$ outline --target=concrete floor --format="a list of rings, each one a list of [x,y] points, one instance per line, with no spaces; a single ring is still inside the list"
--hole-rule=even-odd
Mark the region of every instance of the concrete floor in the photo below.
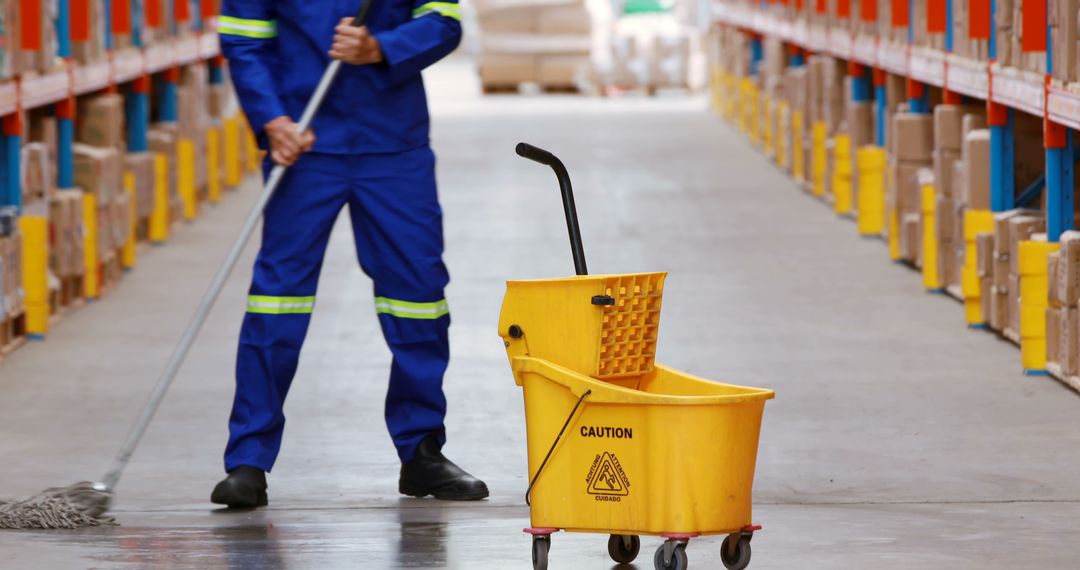
[[[221,471],[236,339],[253,250],[249,251],[121,483],[116,510],[119,527],[69,532],[0,532],[0,557],[9,568],[529,568],[524,447],[521,395],[511,378],[495,327],[505,279],[565,275],[573,272],[557,190],[551,173],[513,155],[519,139],[549,148],[564,157],[574,178],[590,266],[594,272],[668,271],[659,360],[704,377],[776,389],[777,399],[767,404],[755,490],[755,518],[766,527],[755,539],[753,569],[1076,568],[1080,555],[1080,400],[1052,379],[1022,377],[1017,350],[987,334],[965,330],[959,304],[924,292],[914,272],[888,262],[883,244],[856,238],[854,227],[799,191],[736,133],[704,109],[704,101],[676,96],[656,100],[502,97],[479,99],[462,63],[450,63],[432,77],[434,132],[447,232],[455,356],[445,385],[451,402],[448,454],[490,483],[492,499],[464,506],[398,498],[396,458],[381,419],[388,360],[373,314],[369,283],[357,268],[347,222],[338,225],[330,247],[314,321],[288,407],[287,439],[271,481],[271,508],[242,514],[220,512],[206,501]],[[46,342],[30,343],[0,366],[0,479],[5,497],[28,496],[45,487],[101,477],[256,192],[250,184],[176,234],[167,247],[143,249],[139,267],[108,297],[66,318]],[[611,568],[603,536],[556,535],[551,568]],[[689,547],[692,568],[718,568],[718,540],[702,539]],[[638,568],[646,568],[658,540],[646,538]]]

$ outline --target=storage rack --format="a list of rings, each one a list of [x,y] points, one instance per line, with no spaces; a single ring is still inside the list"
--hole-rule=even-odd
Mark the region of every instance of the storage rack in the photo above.
[[[1046,218],[1046,240],[1053,248],[1063,232],[1074,228],[1074,131],[1080,129],[1080,83],[1068,83],[1052,76],[1053,47],[1047,13],[1054,9],[1054,0],[1014,0],[1022,14],[1024,52],[1045,54],[1048,74],[1039,74],[1002,65],[997,61],[995,11],[1002,10],[1003,0],[968,0],[965,27],[971,38],[988,40],[989,57],[982,61],[954,54],[954,0],[714,0],[711,4],[712,26],[737,31],[750,39],[749,70],[760,64],[762,38],[780,39],[794,54],[786,65],[804,65],[806,54],[825,54],[847,63],[847,75],[853,78],[853,100],[873,101],[877,112],[874,136],[878,147],[884,147],[887,126],[884,76],[895,75],[906,80],[907,101],[910,112],[932,112],[926,88],[940,89],[940,102],[955,104],[972,100],[985,101],[990,135],[990,198],[994,214],[1016,208],[1018,192],[1013,183],[1015,153],[1012,126],[1018,112],[1043,119],[1043,145],[1045,150],[1043,214]],[[1080,392],[1080,377],[1064,377],[1054,363],[1045,363],[1045,348],[1041,365],[1023,365],[1024,374],[1039,375],[1049,373]],[[713,68],[713,92],[743,105],[745,95],[730,77],[717,77]],[[943,35],[944,50],[911,43],[917,26],[925,26],[925,31]],[[907,43],[883,36],[883,27],[907,32]],[[753,143],[763,143],[758,132],[767,127],[742,125],[747,132],[754,130]],[[915,18],[915,3],[920,3],[930,16]],[[724,113],[741,122],[747,113],[740,111]],[[963,301],[960,290],[950,289],[949,294]],[[1011,341],[1022,344],[1016,334],[1005,334]],[[837,25],[837,20],[847,20],[850,25]]]
[[[6,314],[0,309],[0,360],[28,339],[43,339],[63,313],[105,293],[108,282],[79,287],[71,304],[59,308],[45,279],[25,271],[48,268],[49,221],[43,217],[40,224],[24,223],[32,217],[23,212],[21,158],[27,111],[45,108],[56,121],[56,188],[73,188],[76,100],[81,96],[103,93],[123,93],[126,148],[128,153],[150,151],[148,139],[152,107],[160,121],[175,122],[178,118],[177,91],[184,67],[205,65],[210,86],[227,83],[227,64],[220,54],[216,31],[217,0],[57,0],[55,18],[57,63],[48,71],[26,71],[0,83],[0,207],[13,207],[20,210],[19,227],[31,229],[32,236],[23,231],[21,295],[26,299],[50,295],[50,306],[45,315],[28,318],[29,308],[22,314]],[[258,170],[258,154],[252,133],[233,100],[229,101],[222,117],[209,125],[206,161],[210,172],[202,196],[191,190],[194,200],[218,200],[221,189],[239,186],[244,173]],[[32,28],[42,24],[43,6],[48,0],[9,0],[18,3],[19,20],[5,22],[6,47],[32,51],[43,49]],[[105,58],[94,63],[78,64],[72,57],[73,42],[88,39],[92,9],[104,16]],[[176,170],[155,174],[155,186],[189,182],[194,188],[194,173],[186,172],[181,160],[168,159],[176,164]],[[162,243],[179,216],[162,211],[163,225],[149,236],[151,242]],[[128,271],[136,265],[134,229],[124,249],[122,267]],[[162,36],[143,46],[142,30],[163,30]],[[127,47],[116,47],[115,37],[130,37]],[[190,221],[197,213],[194,206],[182,217]],[[155,204],[155,210],[164,209],[165,204]]]

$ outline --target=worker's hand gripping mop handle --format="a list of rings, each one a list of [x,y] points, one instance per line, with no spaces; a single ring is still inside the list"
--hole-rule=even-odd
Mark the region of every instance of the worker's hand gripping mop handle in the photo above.
[[[520,156],[550,167],[554,171],[559,182],[575,267],[577,275],[587,275],[588,273],[578,220],[572,186],[568,172],[561,160],[552,153],[529,144],[523,142],[516,145],[516,153]]]
[[[242,226],[239,235],[214,278],[178,344],[171,355],[151,395],[140,416],[133,426],[103,481],[94,486],[100,490],[111,492],[114,488],[176,375],[248,241],[256,229],[265,207],[271,198],[285,173],[287,166],[276,165],[272,170],[254,207]],[[325,71],[313,95],[307,104],[297,125],[297,132],[301,134],[308,130],[315,115],[322,103],[342,64],[339,60],[333,60]],[[363,25],[373,0],[364,0],[351,24],[358,27]]]

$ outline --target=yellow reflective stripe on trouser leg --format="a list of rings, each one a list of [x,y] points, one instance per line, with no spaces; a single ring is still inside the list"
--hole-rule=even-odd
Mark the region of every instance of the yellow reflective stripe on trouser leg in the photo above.
[[[449,18],[460,21],[460,9],[458,4],[453,2],[429,2],[420,6],[413,10],[413,17],[416,18],[432,13],[436,13]]]
[[[218,19],[218,34],[239,36],[260,39],[268,39],[277,37],[276,22],[272,20],[256,20],[231,17],[222,15]]]
[[[313,312],[315,301],[315,296],[290,297],[255,295],[249,295],[247,302],[247,312],[262,314],[309,314]]]
[[[448,304],[445,299],[439,301],[427,303],[419,303],[403,301],[384,297],[375,297],[376,313],[385,314],[400,318],[433,320],[449,314]]]

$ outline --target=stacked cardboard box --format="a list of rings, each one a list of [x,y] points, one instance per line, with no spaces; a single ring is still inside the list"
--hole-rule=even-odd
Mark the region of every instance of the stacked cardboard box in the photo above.
[[[73,59],[81,64],[95,63],[107,59],[106,40],[107,36],[106,21],[106,2],[88,2],[87,6],[89,11],[89,34],[86,40],[73,41],[71,47]]]
[[[0,233],[0,322],[19,317],[24,312],[24,294],[22,286],[22,238],[11,218]]]
[[[1055,0],[1047,3],[1049,30],[1052,48],[1051,53],[1051,60],[1052,73],[1055,78],[1068,82],[1072,82],[1078,79],[1077,71],[1078,39],[1078,11],[1080,11],[1080,0]]]
[[[912,25],[913,38],[913,45],[927,47],[941,50],[945,50],[945,34],[942,32],[928,32],[928,25]],[[911,3],[911,12],[912,22],[917,22],[922,23],[927,22],[929,5],[928,0],[909,0]]]
[[[888,216],[898,222],[900,259],[917,264],[919,260],[921,207],[921,192],[920,183],[917,175],[920,169],[931,168],[934,144],[933,119],[930,114],[898,113],[893,116],[892,128],[893,134],[890,158],[890,169],[887,199]]]
[[[154,164],[155,156],[152,152],[127,153],[124,158],[124,170],[133,174],[135,185],[135,195],[136,215],[139,220],[147,219],[153,211],[155,176]]]
[[[175,123],[154,123],[148,131],[148,140],[150,151],[166,156],[168,176],[168,186],[166,194],[168,198],[167,207],[170,213],[170,220],[175,222],[181,219],[182,203],[178,190],[176,175],[178,125]]]
[[[851,153],[850,164],[854,167],[857,163],[857,156],[859,149],[875,144],[873,125],[874,105],[870,102],[858,102],[849,100],[847,106],[847,110],[845,122],[847,132],[850,138]],[[858,197],[858,175],[853,171],[852,182],[852,211],[857,211]]]
[[[993,282],[990,301],[991,310],[989,324],[992,329],[1018,335],[1020,331],[1020,279],[1018,257],[1019,243],[1031,238],[1034,234],[1045,231],[1045,218],[1036,211],[1017,209],[995,215],[995,225],[993,259]]]
[[[88,193],[93,194],[100,204],[108,201],[122,188],[122,176],[120,154],[115,148],[92,146],[76,142],[74,146],[74,178],[76,185]]]
[[[31,204],[45,199],[52,194],[55,186],[54,168],[52,164],[49,150],[45,143],[32,142],[23,145],[21,152],[22,198],[24,204]]]
[[[1024,0],[993,0],[995,4],[995,25],[997,56],[997,60],[1005,66],[1042,74],[1046,74],[1046,56],[1045,49],[1037,51],[1024,51],[1022,48],[1024,40],[1023,36],[1024,22]]]
[[[29,111],[27,122],[28,126],[28,141],[32,143],[41,143],[47,150],[47,160],[49,164],[49,179],[55,181],[58,177],[58,136],[57,123],[55,117],[49,115],[52,109],[45,108]]]
[[[808,66],[788,67],[784,73],[784,97],[788,102],[790,113],[790,128],[784,132],[789,137],[786,144],[790,157],[788,161],[792,175],[799,179],[804,179],[806,175],[806,150],[809,130],[808,120],[810,99],[807,92],[808,86]]]
[[[652,68],[650,74],[652,86],[666,88],[685,88],[689,86],[691,51],[691,38],[689,34],[684,32],[659,34],[654,37],[653,57],[651,59]],[[566,69],[574,69],[572,60]],[[573,80],[572,74],[568,79]]]
[[[18,231],[18,212],[16,208],[10,206],[0,207],[0,325],[23,313],[23,289],[22,236]]]
[[[1043,118],[1023,113],[1015,113],[1013,124],[1014,146],[1014,186],[1017,194],[1022,192],[1038,179],[1042,178],[1045,172],[1045,154],[1043,134]]]
[[[194,173],[196,187],[200,196],[205,195],[207,183],[207,167],[206,134],[210,126],[208,74],[204,66],[191,66],[185,72],[183,84],[178,90],[178,121],[179,135],[191,141],[194,147],[195,169]]]
[[[516,87],[521,83],[534,82],[546,87],[577,87],[590,68],[592,41],[592,23],[591,16],[583,1],[551,2],[514,2],[495,0],[474,3],[477,15],[480,35],[478,61],[481,82],[486,89]]]
[[[92,146],[113,148],[123,153],[125,144],[124,139],[125,117],[124,98],[118,94],[107,94],[81,99],[79,103],[77,141]]]
[[[107,262],[112,258],[115,249],[108,238],[113,230],[112,225],[112,210],[114,202],[122,195],[122,177],[121,154],[113,147],[96,147],[78,143],[74,146],[75,160],[75,184],[87,194],[94,197],[97,210],[97,246],[96,257],[101,262]]]
[[[1080,374],[1080,331],[1078,331],[1078,305],[1080,305],[1080,231],[1067,231],[1060,236],[1060,249],[1056,257],[1052,255],[1048,265],[1054,272],[1048,275],[1050,305],[1048,309],[1047,328],[1048,359],[1058,364],[1064,376],[1075,376]],[[1051,346],[1053,338],[1057,338],[1056,347]],[[1051,311],[1057,316],[1050,316]]]
[[[985,61],[989,59],[989,39],[974,39],[970,37],[971,20],[969,15],[971,0],[952,0],[952,6],[953,18],[951,24],[953,32],[953,53],[971,59],[979,61]]]
[[[82,276],[85,271],[85,261],[83,237],[84,231],[84,217],[83,192],[79,189],[60,189],[50,200],[49,219],[52,237],[50,248],[50,271],[60,279],[65,279]]]
[[[904,2],[905,10],[907,5],[907,0],[880,0],[878,4],[878,30],[881,38],[898,43],[907,43],[907,26],[894,26],[892,22],[892,17],[891,8],[893,2]]]
[[[1045,313],[1046,333],[1046,345],[1048,368],[1052,363],[1059,364],[1061,328],[1061,303],[1056,282],[1060,252],[1053,252],[1048,255],[1047,264],[1048,286],[1048,301]]]
[[[934,111],[934,139],[933,164],[936,196],[935,213],[937,226],[936,237],[939,246],[938,271],[942,284],[946,286],[959,286],[965,246],[962,229],[963,213],[967,207],[967,194],[972,193],[980,202],[982,197],[977,188],[967,188],[963,158],[964,141],[968,133],[984,127],[982,111],[975,107],[948,105],[938,105]],[[982,184],[981,177],[976,177],[975,184]]]

